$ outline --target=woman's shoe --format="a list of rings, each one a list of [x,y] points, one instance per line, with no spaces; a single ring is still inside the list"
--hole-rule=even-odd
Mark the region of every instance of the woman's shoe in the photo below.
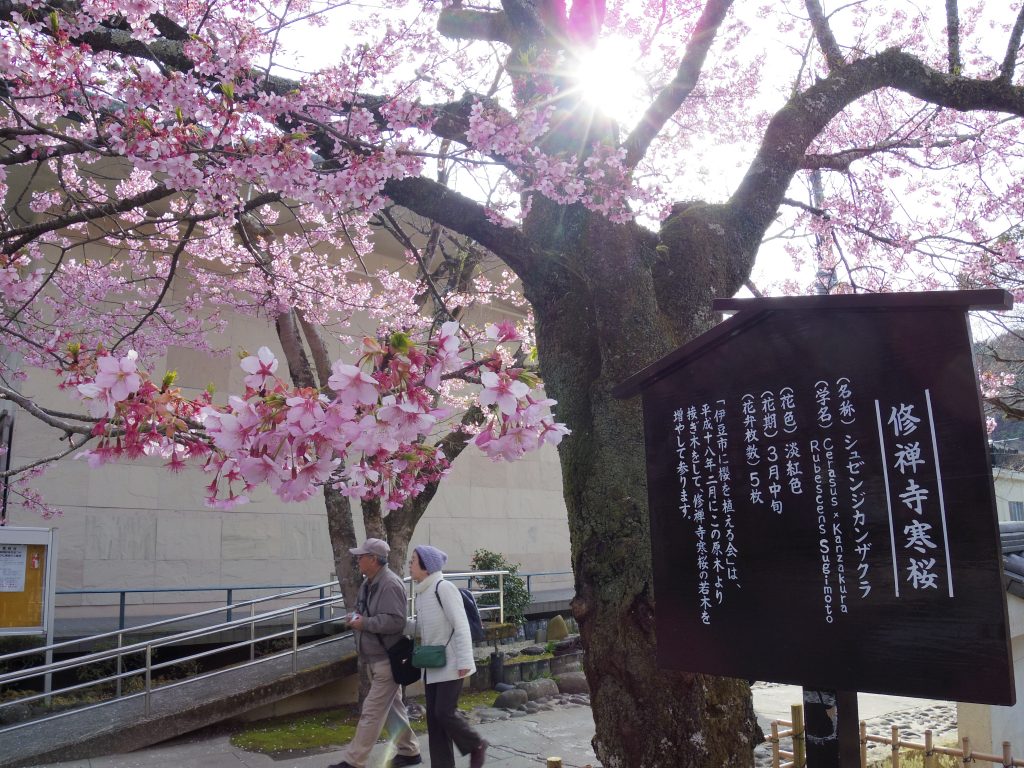
[[[471,752],[470,759],[469,768],[482,768],[485,762],[486,756],[486,751],[489,745],[486,740],[482,740],[478,746]]]

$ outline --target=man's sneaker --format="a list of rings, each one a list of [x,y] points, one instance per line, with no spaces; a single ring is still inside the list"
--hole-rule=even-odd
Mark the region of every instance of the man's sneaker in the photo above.
[[[390,768],[402,768],[406,766],[412,766],[422,764],[422,758],[420,754],[410,755],[397,754],[390,763]]]
[[[486,751],[489,745],[486,740],[482,740],[478,746],[471,752],[469,767],[472,768],[482,768],[485,762],[486,756]]]

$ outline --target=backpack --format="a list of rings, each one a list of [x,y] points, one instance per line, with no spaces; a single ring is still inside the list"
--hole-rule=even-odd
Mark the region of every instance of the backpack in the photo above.
[[[456,587],[460,593],[469,626],[472,642],[482,642],[486,638],[477,604],[474,595],[469,589],[462,587]],[[442,607],[443,608],[438,592],[440,581],[438,581],[435,590],[435,596]]]

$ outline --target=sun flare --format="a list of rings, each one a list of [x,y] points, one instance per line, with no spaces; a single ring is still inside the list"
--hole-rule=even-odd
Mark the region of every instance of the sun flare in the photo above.
[[[635,67],[638,55],[635,45],[628,40],[616,37],[601,38],[596,46],[578,55],[574,73],[574,77],[583,96],[586,100],[606,114],[621,121],[628,121],[643,102],[647,89],[645,81]]]

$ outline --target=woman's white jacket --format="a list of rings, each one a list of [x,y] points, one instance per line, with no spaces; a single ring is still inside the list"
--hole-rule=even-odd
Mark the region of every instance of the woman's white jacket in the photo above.
[[[429,575],[414,587],[416,616],[407,622],[406,633],[417,637],[422,645],[446,645],[446,664],[443,668],[424,669],[424,682],[430,684],[459,679],[459,669],[469,669],[467,677],[475,672],[476,668],[473,656],[471,635],[461,595],[457,587],[444,579],[441,570]]]

